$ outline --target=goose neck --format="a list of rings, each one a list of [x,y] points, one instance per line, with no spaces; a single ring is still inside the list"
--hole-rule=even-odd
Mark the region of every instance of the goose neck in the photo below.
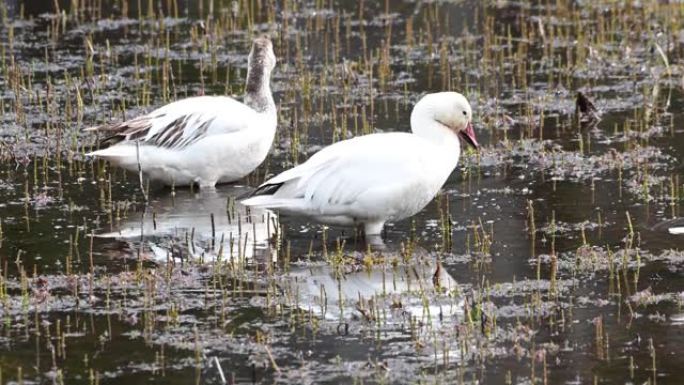
[[[270,87],[270,71],[263,66],[255,64],[250,66],[248,70],[245,91],[245,104],[260,113],[267,113],[275,111],[275,105]]]

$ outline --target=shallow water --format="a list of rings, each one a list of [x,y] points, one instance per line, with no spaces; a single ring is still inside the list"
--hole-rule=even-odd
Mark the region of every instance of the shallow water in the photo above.
[[[622,6],[608,3],[450,2],[421,3],[340,1],[208,2],[124,2],[73,10],[70,2],[24,2],[7,0],[2,27],[0,186],[0,290],[0,373],[3,382],[120,383],[125,381],[171,383],[280,383],[676,383],[682,356],[681,306],[684,301],[682,235],[668,231],[681,225],[684,190],[684,110],[682,6],[647,2]],[[472,102],[481,153],[466,152],[438,198],[413,218],[386,226],[386,250],[368,251],[352,229],[326,228],[300,220],[244,210],[235,200],[267,177],[300,162],[330,142],[373,131],[408,130],[409,109],[422,93],[446,89],[463,91]],[[272,83],[281,123],[271,156],[256,172],[241,182],[206,192],[146,185],[151,202],[145,206],[137,177],[82,157],[96,141],[80,129],[101,122],[130,117],[189,94],[241,94],[251,33],[271,33],[279,61]],[[576,91],[588,94],[602,115],[598,123],[575,118]]]

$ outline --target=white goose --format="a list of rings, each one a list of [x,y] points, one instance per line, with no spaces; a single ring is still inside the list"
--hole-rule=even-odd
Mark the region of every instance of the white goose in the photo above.
[[[201,96],[188,98],[168,104],[148,114],[124,122],[89,128],[88,131],[102,131],[111,135],[101,143],[110,147],[92,152],[86,155],[102,158],[117,166],[133,171],[138,171],[138,159],[145,176],[168,184],[179,186],[197,184],[201,187],[210,187],[218,183],[232,182],[246,176],[262,163],[266,157],[273,141],[277,122],[277,112],[270,88],[270,76],[276,62],[271,41],[265,36],[254,40],[249,57],[244,104],[228,96]]]
[[[414,215],[426,206],[437,193],[457,164],[460,153],[459,135],[475,148],[479,147],[471,123],[472,114],[470,105],[464,96],[455,92],[443,92],[425,95],[414,107],[410,122],[413,133],[381,133],[362,136],[338,142],[321,150],[304,163],[280,174],[265,182],[248,199],[241,201],[245,205],[275,209],[284,214],[305,216],[324,224],[349,226],[363,224],[366,236],[376,236],[380,234],[386,221],[395,221]]]

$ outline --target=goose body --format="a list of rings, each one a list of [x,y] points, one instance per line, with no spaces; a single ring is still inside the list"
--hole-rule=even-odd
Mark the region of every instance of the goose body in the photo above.
[[[101,131],[110,135],[101,143],[109,147],[92,152],[86,155],[106,159],[114,165],[137,172],[139,162],[144,175],[167,184],[179,186],[195,184],[205,187],[237,180],[244,177],[261,164],[266,157],[273,141],[277,123],[276,108],[270,90],[270,74],[276,62],[271,43],[267,38],[255,39],[250,55],[244,104],[228,96],[197,96],[173,102],[144,115],[124,122],[91,128],[90,131]]]
[[[321,223],[335,225],[363,225],[366,235],[376,235],[380,233],[385,222],[399,220],[412,216],[424,208],[435,196],[457,164],[460,153],[459,133],[476,147],[477,143],[470,123],[471,107],[463,96],[453,91],[426,95],[415,107],[411,116],[412,133],[383,133],[366,135],[338,142],[321,150],[304,163],[284,172],[265,182],[242,204],[274,209],[286,215],[301,215]]]

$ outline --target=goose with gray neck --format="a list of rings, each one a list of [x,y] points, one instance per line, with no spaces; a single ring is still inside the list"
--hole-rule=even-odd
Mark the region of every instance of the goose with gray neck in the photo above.
[[[143,115],[124,122],[100,125],[86,130],[103,133],[106,137],[99,144],[100,149],[86,155],[106,160],[113,165],[135,172],[140,168],[145,176],[169,185],[181,186],[196,185],[203,187],[212,187],[217,184],[237,181],[250,173],[264,161],[272,145],[277,123],[277,113],[270,86],[271,73],[275,67],[276,59],[271,41],[265,37],[254,39],[249,56],[244,102],[240,102],[228,96],[197,96],[176,101]]]

